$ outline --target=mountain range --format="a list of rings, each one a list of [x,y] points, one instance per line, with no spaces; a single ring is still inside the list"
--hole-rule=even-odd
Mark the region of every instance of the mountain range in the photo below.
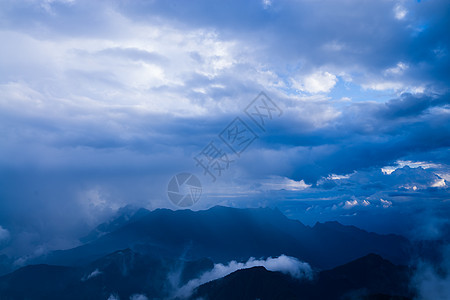
[[[227,262],[231,260],[246,260],[252,257],[262,257],[277,256],[283,254],[299,258],[317,268],[331,268],[371,253],[376,253],[395,263],[404,264],[408,263],[410,244],[408,240],[398,235],[381,235],[364,231],[353,226],[345,226],[335,222],[317,223],[312,227],[303,225],[300,221],[288,219],[280,211],[267,208],[249,209],[240,209],[216,206],[210,209],[201,211],[159,209],[152,211],[140,210],[120,225],[114,225],[110,233],[107,226],[102,224],[89,235],[91,241],[70,250],[56,251],[39,258],[35,263],[75,266],[84,265],[115,251],[128,248],[142,252],[174,258],[182,256],[192,259],[208,257],[215,262]],[[95,234],[99,234],[97,238],[92,238]]]
[[[318,223],[313,226],[306,226],[299,221],[287,218],[279,210],[266,208],[250,209],[238,209],[218,206],[202,211],[157,209],[153,211],[143,209],[122,211],[116,218],[100,225],[84,238],[81,246],[72,249],[55,251],[34,260],[30,264],[0,278],[0,299],[128,299],[133,295],[145,295],[150,299],[168,299],[177,297],[176,290],[220,264],[225,265],[231,261],[245,262],[252,258],[278,257],[284,255],[309,264],[314,272],[314,279],[295,279],[287,274],[267,270],[263,267],[238,270],[222,278],[200,285],[193,296],[214,299],[336,299],[356,293],[363,294],[371,299],[384,299],[389,296],[412,297],[408,287],[410,270],[400,265],[407,265],[411,254],[411,244],[402,236],[370,233],[352,226],[345,226],[335,222]]]

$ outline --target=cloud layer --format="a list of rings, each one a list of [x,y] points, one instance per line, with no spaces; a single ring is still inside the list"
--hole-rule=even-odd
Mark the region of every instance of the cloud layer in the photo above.
[[[246,262],[244,263],[232,261],[225,265],[223,264],[215,264],[212,270],[206,272],[198,278],[190,280],[188,283],[183,286],[179,287],[174,296],[179,297],[188,298],[196,288],[203,284],[226,276],[238,270],[261,266],[265,267],[267,270],[281,272],[289,275],[297,279],[312,279],[313,273],[311,268],[308,263],[302,262],[295,258],[284,255],[274,258],[270,257],[264,260],[259,260],[251,258]]]

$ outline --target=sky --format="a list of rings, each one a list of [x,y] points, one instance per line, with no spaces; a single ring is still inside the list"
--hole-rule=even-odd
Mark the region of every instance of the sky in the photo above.
[[[219,205],[238,207],[277,207],[288,216],[312,226],[316,221],[336,220],[380,233],[400,233],[412,238],[440,238],[443,226],[449,225],[450,205],[450,4],[444,0],[409,1],[403,0],[362,1],[358,0],[244,1],[171,1],[3,0],[0,4],[0,248],[0,254],[22,258],[19,263],[51,250],[77,246],[78,238],[125,206],[178,209],[168,198],[167,187],[172,177],[180,173],[194,174],[201,183],[201,196],[191,209],[197,210]],[[204,168],[206,152],[219,149],[221,169]],[[245,134],[231,141],[233,129]]]

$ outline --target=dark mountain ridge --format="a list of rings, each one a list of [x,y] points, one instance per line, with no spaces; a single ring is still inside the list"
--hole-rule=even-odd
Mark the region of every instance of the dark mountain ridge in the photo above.
[[[312,266],[324,269],[334,267],[370,253],[376,253],[396,263],[404,264],[408,263],[410,243],[404,238],[397,235],[381,235],[367,232],[352,226],[345,226],[336,222],[318,223],[312,227],[306,226],[299,221],[288,219],[279,211],[266,208],[250,209],[240,209],[216,206],[210,209],[201,211],[157,209],[153,211],[141,212],[139,217],[132,218],[127,222],[111,232],[105,234],[82,246],[68,250],[54,252],[34,262],[70,266],[84,265],[107,254],[121,249],[128,248],[166,257],[176,258],[184,255],[189,259],[209,258],[213,261],[226,263],[231,260],[245,261],[251,257],[261,257],[278,256],[282,254],[296,257],[311,264]]]
[[[299,288],[302,292],[300,299],[313,299],[311,295],[322,295],[322,288],[333,294],[323,294],[325,300],[365,287],[372,293],[405,295],[402,283],[408,280],[403,269],[371,253],[379,254],[397,264],[402,264],[408,261],[410,243],[401,236],[370,233],[352,226],[345,226],[335,222],[318,223],[311,227],[285,217],[280,211],[271,209],[239,209],[223,207],[214,207],[203,211],[157,209],[153,211],[143,210],[127,210],[115,219],[100,225],[88,236],[86,244],[72,249],[53,252],[36,260],[38,264],[24,267],[0,278],[0,299],[107,299],[112,295],[128,300],[132,294],[143,294],[154,298],[167,299],[180,287],[214,267],[214,263],[227,263],[232,260],[244,262],[251,257],[259,258],[276,257],[284,254],[309,263],[318,275],[312,282],[301,283],[284,274],[259,268],[239,271],[215,283],[220,288],[200,287],[197,292],[219,297],[234,296],[223,283],[237,275],[238,281],[231,281],[230,285],[250,296],[265,294],[261,299],[287,299],[299,296]],[[260,291],[257,287],[262,281],[265,289]]]
[[[409,290],[409,284],[412,271],[407,267],[395,265],[375,254],[368,255],[333,269],[317,273],[314,280],[299,280],[282,273],[269,271],[262,267],[256,267],[237,271],[225,277],[199,286],[189,299],[212,299],[216,300],[227,299],[259,299],[263,300],[284,299],[299,299],[312,300],[331,299],[413,299],[414,293]]]
[[[48,299],[108,299],[112,294],[122,299],[128,299],[135,294],[142,294],[153,299],[172,299],[173,291],[187,283],[190,279],[197,278],[206,271],[211,270],[214,265],[209,260],[185,261],[183,267],[179,269],[179,262],[160,260],[137,253],[129,249],[125,249],[107,255],[91,264],[84,267],[65,267],[49,265],[33,265],[24,267],[0,278],[0,299]],[[196,289],[191,299],[266,299],[405,299],[412,299],[413,293],[409,289],[409,284],[413,271],[407,267],[395,265],[375,254],[374,253],[329,270],[316,272],[313,279],[296,279],[287,274],[269,271],[262,266],[239,270],[219,279],[204,284]],[[169,279],[179,270],[179,282],[175,284]]]
[[[189,280],[197,277],[213,267],[213,262],[205,259],[193,261],[173,260],[162,259],[135,252],[130,249],[123,249],[107,255],[86,266],[78,267],[67,267],[43,264],[26,266],[6,275],[0,277],[0,300],[13,299],[43,299],[47,300],[56,299],[108,299],[110,295],[115,295],[122,299],[128,299],[134,294],[145,294],[164,298],[169,297],[169,293],[175,288],[168,279],[168,275],[175,272],[179,272],[179,285],[186,284]]]

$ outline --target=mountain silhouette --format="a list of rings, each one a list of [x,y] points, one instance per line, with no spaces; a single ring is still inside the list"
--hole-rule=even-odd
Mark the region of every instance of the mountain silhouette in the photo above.
[[[84,245],[64,251],[56,251],[38,259],[34,263],[41,263],[70,266],[78,266],[87,264],[109,253],[122,249],[129,248],[140,252],[174,258],[184,255],[190,259],[208,258],[215,262],[227,262],[231,260],[245,261],[252,257],[261,257],[278,256],[282,254],[296,257],[311,264],[312,266],[324,269],[334,267],[371,253],[376,253],[396,263],[404,264],[408,262],[410,243],[404,238],[397,235],[381,235],[364,231],[353,226],[345,226],[335,222],[318,223],[312,227],[306,226],[299,221],[288,219],[280,211],[267,208],[249,209],[240,209],[217,206],[203,211],[157,209],[153,211],[140,211],[138,217],[133,217],[110,232],[100,235]]]
[[[349,263],[330,270],[319,272],[313,280],[299,280],[282,273],[269,271],[262,267],[255,267],[237,271],[223,278],[201,285],[190,299],[213,299],[217,300],[226,299],[263,299],[306,299],[310,300],[329,299],[412,299],[413,295],[409,289],[411,271],[408,267],[397,266],[375,254],[370,254]]]
[[[135,294],[143,294],[151,298],[172,299],[178,289],[221,263],[226,264],[231,261],[246,262],[250,257],[263,258],[287,255],[309,263],[316,275],[313,280],[300,281],[282,273],[268,271],[260,267],[238,271],[227,276],[199,287],[196,295],[212,299],[336,299],[342,296],[363,295],[369,299],[388,299],[392,296],[409,297],[407,290],[409,275],[408,268],[397,266],[408,262],[410,243],[403,237],[396,235],[380,235],[335,222],[318,223],[311,227],[285,217],[279,210],[266,208],[250,209],[238,209],[217,206],[203,211],[157,209],[153,211],[130,208],[125,209],[112,220],[97,227],[84,240],[85,244],[72,249],[52,252],[35,260],[35,264],[24,267],[0,277],[0,299],[107,299],[112,295],[121,299],[128,299]]]
[[[170,274],[178,275],[178,282],[173,283],[177,285],[184,285],[191,279],[195,278],[213,267],[213,263],[206,259],[191,261],[161,259],[148,255],[135,252],[130,249],[124,249],[107,255],[83,267],[66,267],[51,265],[32,265],[21,268],[9,274],[0,277],[0,299],[102,299],[108,299],[112,294],[122,299],[128,299],[134,294],[145,294],[160,297],[168,297],[171,291],[175,288],[169,280]]]
[[[180,262],[157,259],[137,253],[129,249],[125,249],[110,254],[84,267],[68,267],[45,265],[34,265],[24,267],[0,278],[0,299],[108,299],[111,295],[128,300],[132,295],[141,294],[160,299],[179,299],[172,297],[174,289],[185,284],[191,279],[196,278],[213,267],[212,262],[207,260],[185,261],[180,269]],[[197,288],[191,299],[340,299],[412,299],[413,294],[408,289],[412,271],[409,268],[395,265],[375,254],[371,254],[330,270],[316,272],[313,279],[296,279],[283,273],[268,271],[263,266],[240,270],[222,278],[204,284]],[[172,282],[173,277],[178,277],[179,282]]]

